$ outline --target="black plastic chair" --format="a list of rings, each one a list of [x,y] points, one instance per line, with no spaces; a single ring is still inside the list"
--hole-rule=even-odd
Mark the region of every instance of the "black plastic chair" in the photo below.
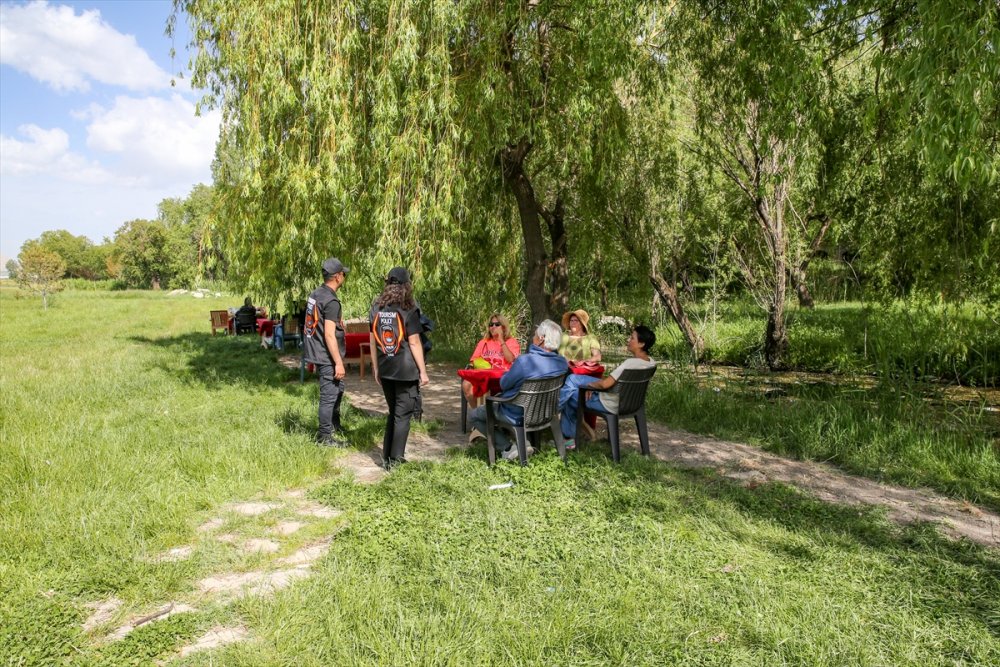
[[[619,420],[623,418],[634,417],[639,437],[642,455],[650,456],[647,425],[645,414],[645,401],[649,384],[656,370],[656,366],[646,369],[631,369],[623,371],[622,375],[610,389],[600,390],[580,388],[578,396],[577,435],[584,433],[585,399],[587,391],[619,393],[619,405],[617,414],[610,414],[602,412],[590,412],[604,419],[606,423],[614,462],[620,462]]]
[[[508,398],[493,396],[486,397],[488,459],[491,466],[495,463],[496,455],[494,440],[494,429],[503,428],[514,431],[521,466],[527,465],[527,437],[531,433],[534,443],[538,432],[550,428],[560,456],[564,461],[566,454],[558,418],[559,394],[565,379],[565,374],[547,378],[525,380],[517,394]],[[494,414],[493,403],[507,404],[523,408],[523,420],[521,425],[511,425],[498,419]]]
[[[236,335],[249,334],[255,333],[257,328],[256,321],[256,315],[253,313],[249,313],[237,311],[236,315],[234,317],[234,332]]]

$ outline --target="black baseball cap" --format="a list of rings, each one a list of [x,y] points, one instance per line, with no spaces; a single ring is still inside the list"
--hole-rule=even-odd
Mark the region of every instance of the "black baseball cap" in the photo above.
[[[334,257],[330,257],[323,262],[322,268],[324,279],[326,279],[338,273],[343,272],[346,276],[349,272],[349,269],[343,265],[343,263],[338,259]]]
[[[391,284],[407,284],[411,282],[410,274],[404,267],[395,267],[388,272],[386,280],[386,283]]]

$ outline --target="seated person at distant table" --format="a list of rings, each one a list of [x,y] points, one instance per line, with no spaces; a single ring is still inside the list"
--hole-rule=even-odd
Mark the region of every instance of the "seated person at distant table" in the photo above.
[[[634,327],[627,344],[627,349],[631,356],[614,369],[611,374],[601,380],[585,375],[569,375],[560,393],[561,426],[567,450],[575,448],[575,443],[579,394],[579,387],[603,390],[612,389],[625,370],[655,367],[656,362],[651,359],[648,352],[655,345],[656,339],[655,332],[641,324]],[[617,392],[602,391],[598,393],[588,393],[585,408],[594,412],[617,414],[619,399]]]
[[[509,336],[509,323],[507,319],[498,313],[494,313],[488,319],[485,336],[478,343],[470,359],[470,368],[477,358],[481,358],[488,362],[492,368],[505,371],[509,369],[515,359],[520,353],[520,346],[518,340]],[[462,391],[468,401],[474,404],[473,385],[467,380],[462,381]]]
[[[254,306],[250,297],[246,297],[244,305],[235,312],[232,319],[231,326],[238,335],[243,331],[249,331],[256,330],[256,320],[258,316],[258,311]]]
[[[588,330],[589,316],[585,310],[580,309],[565,313],[562,318],[564,332],[562,335],[559,353],[565,357],[571,367],[586,366],[596,366],[601,361],[601,352],[600,343],[596,336],[590,334]]]
[[[246,297],[243,306],[238,309],[236,314],[241,316],[241,318],[252,318],[256,319],[258,311],[258,309],[254,306],[250,297]]]

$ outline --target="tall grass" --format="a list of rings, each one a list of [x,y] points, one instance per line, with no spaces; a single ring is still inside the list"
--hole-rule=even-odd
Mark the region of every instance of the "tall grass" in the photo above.
[[[646,403],[649,417],[679,429],[747,442],[773,452],[802,459],[828,461],[865,476],[912,486],[928,486],[949,495],[1000,509],[1000,419],[982,403],[947,402],[895,383],[860,385],[789,381],[782,383],[734,379],[707,382],[684,370],[663,371],[653,384]]]
[[[877,374],[881,377],[906,382],[914,380],[937,380],[976,386],[997,386],[1000,381],[1000,330],[993,316],[981,305],[973,303],[956,306],[909,300],[886,304],[854,302],[819,304],[813,310],[792,308],[788,317],[789,347],[785,362],[791,370],[820,372]],[[741,366],[759,367],[763,365],[762,346],[764,315],[754,304],[742,299],[734,299],[720,304],[714,317],[707,304],[693,309],[693,317],[705,339],[706,361]],[[676,329],[670,322],[657,329],[659,340],[657,354],[680,361],[689,361],[690,353]]]

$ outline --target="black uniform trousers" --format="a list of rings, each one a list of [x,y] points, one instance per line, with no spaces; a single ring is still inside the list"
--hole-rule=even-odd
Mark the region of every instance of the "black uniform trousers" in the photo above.
[[[404,458],[405,449],[410,429],[410,423],[417,410],[419,402],[419,380],[396,380],[381,378],[381,384],[388,408],[386,426],[383,441],[383,456],[388,460],[398,460]]]

